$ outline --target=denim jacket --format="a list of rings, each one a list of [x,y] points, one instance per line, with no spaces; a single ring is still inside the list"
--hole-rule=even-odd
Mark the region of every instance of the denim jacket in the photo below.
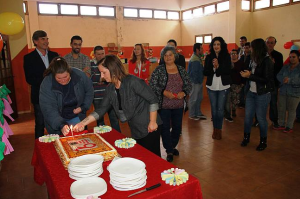
[[[300,64],[299,64],[292,70],[290,70],[290,65],[287,65],[283,66],[279,73],[277,74],[277,78],[280,83],[280,95],[285,95],[295,97],[300,97]],[[288,83],[284,84],[282,80],[286,77],[290,78],[289,79]]]

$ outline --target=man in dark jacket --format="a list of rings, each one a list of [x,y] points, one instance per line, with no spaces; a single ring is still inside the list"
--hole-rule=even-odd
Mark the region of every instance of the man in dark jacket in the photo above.
[[[175,60],[175,64],[178,65],[183,66],[181,67],[186,68],[185,57],[182,55],[178,53],[178,58]],[[167,43],[167,45],[172,46],[177,50],[177,43],[174,39],[170,39]],[[161,57],[159,62],[159,66],[160,65],[164,64],[164,59],[165,58]]]
[[[49,65],[53,58],[58,56],[58,54],[47,49],[49,44],[47,34],[45,31],[39,30],[35,31],[32,37],[32,40],[36,49],[30,53],[24,56],[24,68],[26,80],[29,85],[31,85],[31,101],[33,105],[35,114],[35,138],[38,138],[44,135],[44,118],[40,108],[39,101],[39,95],[40,85],[43,79],[43,74],[46,69]]]
[[[269,118],[272,122],[273,123],[273,127],[277,128],[279,126],[278,123],[278,111],[277,106],[278,94],[279,82],[276,77],[277,75],[280,71],[283,66],[283,57],[281,53],[273,49],[276,44],[276,38],[272,36],[269,36],[266,40],[266,44],[268,48],[268,53],[270,57],[274,64],[274,76],[275,86],[274,90],[271,94],[270,108],[269,111]]]

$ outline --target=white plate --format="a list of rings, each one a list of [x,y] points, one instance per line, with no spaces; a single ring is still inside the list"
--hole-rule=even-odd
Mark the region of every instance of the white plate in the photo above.
[[[147,176],[144,176],[144,177],[134,180],[130,181],[126,181],[120,182],[122,181],[116,181],[112,179],[111,178],[110,183],[115,185],[116,187],[117,185],[124,186],[133,186],[143,183],[145,180],[146,182]]]
[[[144,183],[135,187],[126,187],[128,188],[120,187],[112,185],[114,189],[121,191],[128,191],[138,189],[144,187],[146,184],[146,180]]]
[[[71,172],[69,171],[78,172],[83,172],[96,170],[100,168],[102,168],[102,163],[100,164],[95,164],[94,166],[80,167],[68,166],[68,171]]]
[[[82,178],[90,177],[94,176],[98,176],[102,174],[103,172],[102,168],[101,170],[98,170],[92,173],[69,173],[69,175],[71,175],[75,177]]]
[[[99,162],[103,162],[104,159],[103,156],[94,154],[87,154],[89,155],[84,155],[73,159],[71,160],[69,165],[72,167],[72,166],[77,167],[82,167],[91,166],[98,163],[99,165]]]
[[[70,190],[72,197],[77,198],[85,198],[90,195],[96,196],[97,197],[103,195],[107,190],[107,185],[104,179],[98,177],[94,177],[92,178],[87,178],[79,180],[76,181],[71,184]]]
[[[146,173],[147,173],[145,169],[140,172],[135,174],[129,175],[118,174],[111,172],[110,173],[110,177],[113,178],[117,178],[127,180],[138,178],[138,177],[146,175]]]
[[[121,158],[119,159],[114,161],[109,165],[108,170],[113,173],[124,175],[133,175],[140,172],[145,169],[145,163],[137,159],[131,158]]]

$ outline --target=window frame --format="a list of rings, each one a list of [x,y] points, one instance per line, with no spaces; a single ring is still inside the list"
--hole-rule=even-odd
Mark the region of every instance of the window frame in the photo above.
[[[195,44],[196,42],[196,38],[199,37],[203,37],[203,41],[202,45],[205,44],[211,44],[209,43],[205,43],[205,38],[204,40],[205,36],[211,36],[212,40],[213,38],[213,34],[211,33],[206,33],[208,34],[203,34],[195,35]]]
[[[116,6],[97,5],[83,4],[64,3],[47,2],[43,2],[37,1],[37,7],[38,15],[45,16],[58,16],[81,17],[89,17],[106,18],[116,18]],[[46,14],[40,13],[39,6],[39,4],[56,4],[58,7],[58,14]],[[77,15],[73,14],[61,14],[61,5],[76,5],[78,9],[78,13]],[[92,6],[96,7],[96,15],[82,15],[80,10],[80,6]],[[114,9],[114,16],[100,16],[99,7],[103,7],[112,8]]]
[[[217,2],[215,8],[216,15],[217,14],[227,12],[229,11],[230,7],[230,1],[229,0],[225,0],[223,1]],[[228,10],[226,10],[218,12],[217,7],[218,9],[217,5],[221,3],[225,3],[223,2],[228,2],[229,3],[229,7]]]
[[[25,6],[26,12],[24,12],[25,15],[29,15],[28,10],[28,2],[27,1],[23,1],[23,2]]]
[[[124,19],[142,19],[149,20],[147,19],[159,20],[163,20],[176,21],[180,21],[181,19],[181,12],[176,10],[166,10],[162,9],[146,8],[129,7],[123,7],[123,15]],[[124,16],[124,9],[137,9],[137,15],[138,13],[137,17],[130,17]],[[150,18],[140,17],[140,10],[151,10],[152,12],[152,18]],[[162,11],[166,12],[166,18],[155,18],[154,15],[154,11]],[[168,19],[168,12],[177,12],[179,16],[179,18],[177,19]]]
[[[245,12],[253,12],[253,0],[241,0],[240,4],[241,2],[240,6],[241,4],[241,10]],[[242,1],[248,1],[250,4],[250,8],[251,9],[247,10],[242,9]]]
[[[289,2],[284,4],[273,6],[272,3],[273,5],[273,0],[267,0],[270,2],[270,6],[265,8],[257,9],[255,7],[255,2],[257,1],[261,1],[259,0],[253,0],[253,5],[252,3],[253,7],[253,12],[264,10],[266,10],[276,8],[282,7],[289,6],[300,3],[300,1],[296,2],[292,1],[294,0],[289,0]]]

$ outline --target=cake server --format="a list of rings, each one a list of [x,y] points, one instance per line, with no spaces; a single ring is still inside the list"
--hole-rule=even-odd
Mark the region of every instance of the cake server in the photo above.
[[[159,183],[157,184],[152,186],[139,191],[128,196],[129,197],[142,193],[146,191],[148,191],[159,187],[162,185]]]

